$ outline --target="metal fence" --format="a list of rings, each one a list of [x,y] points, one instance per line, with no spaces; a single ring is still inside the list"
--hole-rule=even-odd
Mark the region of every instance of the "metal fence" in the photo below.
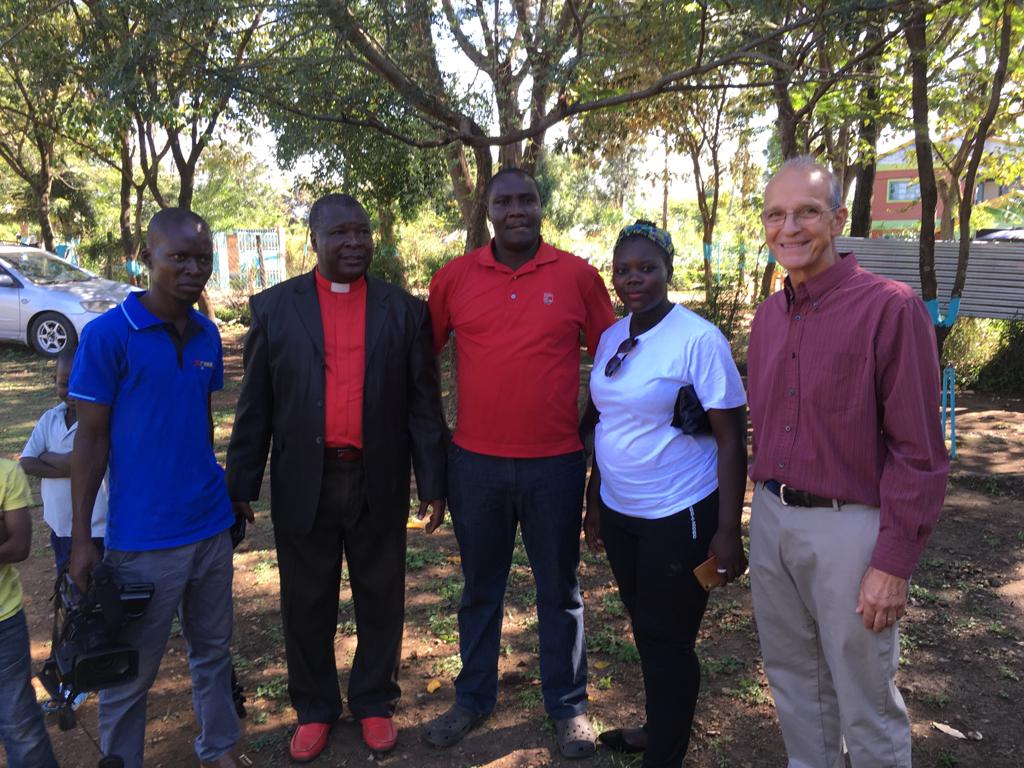
[[[214,235],[215,268],[211,282],[224,291],[235,289],[246,289],[251,293],[276,284],[287,278],[283,237],[281,229],[243,229],[232,232],[219,232]]]
[[[1012,319],[1024,319],[1024,244],[997,242],[988,243],[974,242],[971,246],[964,291],[959,308],[960,316]],[[861,265],[874,273],[906,283],[920,295],[919,258],[919,244],[917,240],[908,241],[841,237],[836,239],[839,252],[853,251]],[[959,245],[955,242],[936,242],[935,266],[940,304],[948,300],[956,272]]]

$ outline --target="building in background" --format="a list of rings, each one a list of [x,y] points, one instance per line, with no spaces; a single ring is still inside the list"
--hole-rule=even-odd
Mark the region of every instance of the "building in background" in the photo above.
[[[919,233],[921,209],[919,179],[913,140],[878,156],[872,199],[872,238],[896,238],[917,237]],[[1011,183],[1000,182],[985,173],[984,160],[980,177],[973,193],[977,214],[986,217],[985,226],[1010,226],[1024,224],[1024,220],[1014,222],[1010,220],[1021,216],[1021,180],[1019,176]],[[990,155],[1007,155],[1024,158],[1024,145],[993,137],[986,142],[986,153]],[[940,194],[936,211],[936,233],[939,234],[944,205]],[[936,157],[935,168],[936,176],[941,178],[944,172],[941,162]],[[953,140],[949,145],[955,149],[959,140]]]

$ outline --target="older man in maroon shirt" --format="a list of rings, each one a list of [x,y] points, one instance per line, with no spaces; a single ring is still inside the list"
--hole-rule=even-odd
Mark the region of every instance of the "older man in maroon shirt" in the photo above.
[[[899,655],[898,622],[906,607],[907,583],[940,513],[949,466],[939,423],[939,370],[933,328],[923,303],[907,286],[863,271],[852,254],[837,254],[834,239],[842,230],[847,214],[835,176],[808,157],[787,161],[767,185],[762,216],[768,247],[788,273],[784,289],[759,306],[751,331],[748,364],[754,458],[749,475],[756,484],[752,508],[750,568],[755,612],[763,655],[792,768],[831,768],[841,759],[844,738],[854,768],[910,767],[910,726],[903,701],[894,681]]]

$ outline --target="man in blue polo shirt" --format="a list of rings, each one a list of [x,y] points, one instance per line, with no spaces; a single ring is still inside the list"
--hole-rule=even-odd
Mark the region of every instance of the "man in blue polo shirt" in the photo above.
[[[83,333],[69,388],[78,405],[79,424],[72,461],[72,549],[69,573],[82,592],[99,557],[90,537],[90,516],[97,491],[109,464],[109,504],[105,562],[112,567],[117,584],[153,582],[154,596],[142,618],[128,626],[121,637],[140,652],[138,679],[101,692],[99,717],[101,746],[104,755],[122,757],[126,768],[142,768],[148,691],[154,681],[179,604],[192,674],[194,708],[202,730],[194,745],[203,766],[247,766],[253,763],[235,750],[240,733],[231,691],[232,549],[229,531],[235,518],[212,446],[211,393],[223,387],[222,349],[217,327],[192,309],[212,272],[212,241],[207,224],[196,214],[180,209],[165,209],[151,219],[141,260],[150,270],[150,291],[131,294],[122,304],[91,323]]]

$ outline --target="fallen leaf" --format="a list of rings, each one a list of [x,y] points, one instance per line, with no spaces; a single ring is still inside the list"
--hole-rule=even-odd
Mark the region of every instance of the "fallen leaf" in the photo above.
[[[592,665],[595,669],[600,670],[606,669],[610,666],[609,662],[602,660],[596,660]]]
[[[952,737],[963,740],[967,738],[962,732],[946,724],[936,722],[932,722],[931,725],[935,729]]]
[[[428,518],[421,519],[414,517],[409,517],[407,524],[407,529],[424,529],[428,521]]]
[[[458,555],[452,555],[447,558],[447,562],[454,564],[461,564],[461,557]]]
[[[979,741],[983,740],[983,735],[978,731],[970,731],[966,734],[968,739],[976,741]]]
[[[427,694],[432,694],[439,690],[442,686],[441,680],[434,678],[427,683],[426,690]]]

